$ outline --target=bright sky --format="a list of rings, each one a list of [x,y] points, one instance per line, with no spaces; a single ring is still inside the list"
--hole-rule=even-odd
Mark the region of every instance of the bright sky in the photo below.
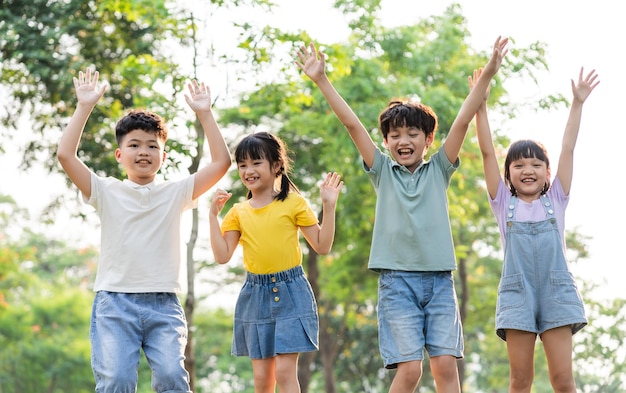
[[[624,255],[619,244],[623,241],[621,224],[626,222],[626,210],[599,198],[601,188],[606,185],[613,187],[614,170],[619,170],[626,143],[626,131],[612,129],[614,120],[623,109],[619,100],[626,90],[622,78],[621,40],[626,36],[626,26],[615,2],[607,0],[584,1],[578,0],[529,0],[522,2],[506,2],[494,0],[462,0],[462,11],[467,19],[473,47],[480,50],[490,51],[497,35],[512,37],[520,47],[539,40],[548,44],[547,60],[551,71],[542,75],[539,87],[528,84],[522,86],[514,80],[506,82],[514,100],[525,101],[529,98],[559,93],[571,98],[570,78],[577,78],[580,67],[597,70],[601,83],[585,103],[582,123],[575,156],[574,180],[566,220],[567,229],[578,227],[580,232],[593,238],[589,243],[590,259],[572,267],[579,280],[587,279],[600,283],[604,282],[602,296],[626,296],[626,286],[618,273],[626,270]],[[341,40],[347,33],[345,21],[338,11],[332,8],[330,0],[282,0],[276,14],[266,18],[280,27],[305,29],[316,39],[326,42]],[[51,176],[38,168],[23,174],[15,170],[20,158],[15,150],[7,148],[7,153],[0,157],[0,166],[3,180],[0,184],[0,194],[12,195],[21,207],[30,207],[34,217],[49,200],[46,190],[58,190],[64,187],[62,176]],[[492,122],[492,127],[504,130],[512,139],[533,138],[542,141],[547,147],[554,167],[557,163],[561,139],[567,116],[567,109],[545,114],[525,113],[517,120],[499,124]],[[425,17],[441,14],[451,1],[447,0],[429,1],[384,0],[382,17],[388,25],[413,23]],[[76,231],[76,237],[80,238],[81,226],[63,224],[66,235]],[[225,33],[216,30],[214,41],[219,44]],[[618,180],[615,185],[617,192],[625,190]],[[602,157],[610,164],[602,164]],[[238,13],[237,21],[244,16]]]

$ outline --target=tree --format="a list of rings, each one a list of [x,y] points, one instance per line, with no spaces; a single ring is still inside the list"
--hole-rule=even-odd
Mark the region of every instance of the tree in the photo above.
[[[60,131],[75,105],[71,78],[81,69],[94,65],[111,85],[105,105],[98,105],[86,127],[78,154],[90,168],[100,175],[124,177],[113,156],[115,143],[113,130],[114,122],[129,108],[141,107],[154,108],[162,116],[172,122],[179,122],[182,117],[175,98],[184,86],[185,72],[177,61],[183,48],[196,43],[195,22],[189,11],[174,7],[174,3],[165,0],[151,1],[130,1],[102,0],[87,2],[74,0],[58,2],[6,0],[0,10],[0,56],[2,60],[0,82],[9,92],[10,101],[6,113],[1,113],[0,120],[5,130],[13,131],[26,115],[32,115],[29,121],[36,132],[27,144],[24,153],[23,167],[27,167],[36,161],[42,152],[54,151],[59,134],[53,135],[50,130]],[[192,136],[169,140],[168,163],[164,168],[164,177],[175,175],[184,163],[190,161],[188,173],[195,173],[203,153],[203,132],[198,122],[189,121],[185,126]],[[193,325],[195,267],[193,256],[198,230],[198,212],[194,209],[192,226],[187,251],[189,284],[185,304],[189,326]],[[187,367],[190,372],[192,387],[194,382],[193,329],[189,329],[191,333],[187,355]],[[266,4],[266,0],[236,0],[229,2],[216,0],[209,3],[219,6],[246,4]],[[55,207],[70,203],[59,196],[50,205],[49,216],[51,221],[58,212]],[[50,171],[59,170],[54,154],[46,154],[44,163]],[[198,53],[193,53],[188,62],[196,66]],[[11,132],[4,132],[3,136],[10,137]]]

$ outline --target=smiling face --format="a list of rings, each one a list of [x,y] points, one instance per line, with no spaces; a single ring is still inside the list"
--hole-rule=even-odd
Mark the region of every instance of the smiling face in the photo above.
[[[522,158],[512,162],[509,166],[510,185],[516,190],[517,197],[524,201],[529,202],[539,198],[542,193],[544,193],[550,176],[550,172],[545,162],[537,158]]]
[[[433,142],[434,134],[426,135],[426,133],[415,127],[409,127],[403,126],[401,127],[391,127],[384,141],[385,145],[389,150],[391,155],[399,164],[404,165],[411,173],[415,170],[423,160],[426,153],[429,147]]]
[[[504,168],[504,179],[512,194],[527,202],[538,199],[540,195],[546,192],[550,186],[550,165],[547,153],[545,148],[541,143],[531,140],[520,140],[511,144],[507,153]]]
[[[271,195],[273,193],[278,169],[277,163],[272,167],[267,159],[256,159],[246,158],[245,160],[237,162],[238,172],[241,179],[245,187],[253,194],[260,194],[266,192]]]
[[[152,181],[163,164],[166,154],[164,151],[164,141],[157,137],[156,133],[137,129],[129,132],[121,139],[120,146],[115,152],[116,159],[124,168],[127,174],[128,179],[138,184],[146,184]]]
[[[437,117],[432,108],[419,102],[392,100],[379,116],[379,124],[385,145],[389,150],[392,156],[399,164],[403,165],[412,173],[423,160],[427,150],[433,142],[438,123]]]

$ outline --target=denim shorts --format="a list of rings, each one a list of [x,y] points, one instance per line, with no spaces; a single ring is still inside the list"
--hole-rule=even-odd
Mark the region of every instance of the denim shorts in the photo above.
[[[308,352],[318,350],[319,325],[317,307],[311,286],[305,276],[301,265],[285,271],[269,274],[256,274],[248,273],[238,298],[235,309],[232,355],[247,356],[253,359],[265,359],[281,354]]]
[[[184,367],[184,353],[187,342],[187,327],[185,315],[177,296],[172,293],[121,293],[98,291],[95,296],[92,311],[90,332],[91,346],[91,361],[96,384],[95,392],[102,393],[116,392],[125,393],[135,393],[137,388],[137,371],[140,358],[140,350],[143,349],[152,370],[152,389],[157,392],[178,393],[190,393],[189,376]]]
[[[464,348],[462,327],[452,272],[448,271],[438,272],[414,272],[390,270],[382,270],[379,277],[378,304],[379,345],[385,368],[397,368],[398,363],[424,359],[424,348],[431,357],[446,355],[462,358]]]

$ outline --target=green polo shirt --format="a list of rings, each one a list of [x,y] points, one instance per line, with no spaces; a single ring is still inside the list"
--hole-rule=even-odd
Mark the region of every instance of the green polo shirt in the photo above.
[[[448,210],[447,190],[451,176],[459,166],[459,160],[452,164],[441,149],[434,153],[429,160],[424,162],[412,173],[405,167],[397,163],[388,155],[377,150],[372,168],[363,167],[374,185],[377,195],[375,218],[368,268],[377,271],[383,269],[409,271],[449,271],[457,269]]]

